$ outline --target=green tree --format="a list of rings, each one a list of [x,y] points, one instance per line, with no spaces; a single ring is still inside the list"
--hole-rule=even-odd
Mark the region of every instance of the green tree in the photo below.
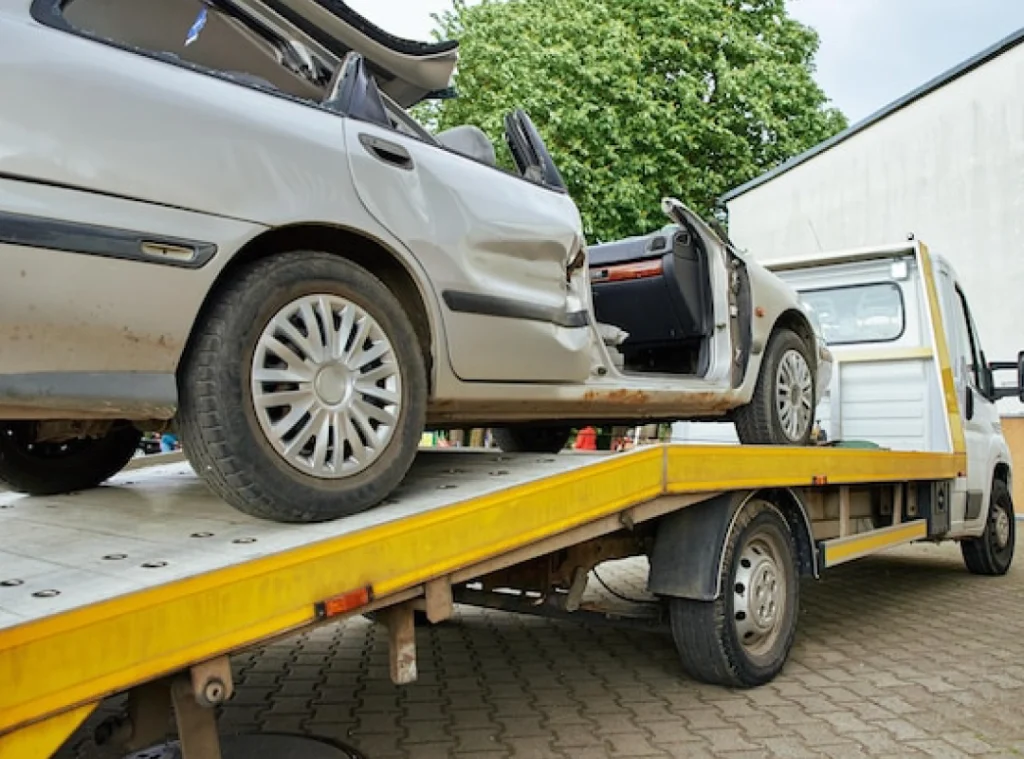
[[[438,37],[461,40],[460,64],[455,82],[460,98],[429,104],[417,114],[440,129],[467,123],[481,127],[495,143],[505,165],[511,165],[502,138],[504,113],[522,106],[534,119],[584,216],[587,235],[592,242],[647,232],[666,223],[658,204],[663,195],[675,195],[704,215],[712,213],[717,196],[843,129],[847,122],[812,79],[818,34],[786,15],[785,0],[486,0],[472,5],[453,0],[453,8],[435,17]]]

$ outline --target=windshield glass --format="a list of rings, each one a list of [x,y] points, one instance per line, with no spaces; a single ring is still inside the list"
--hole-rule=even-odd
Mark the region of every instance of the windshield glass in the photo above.
[[[811,307],[820,322],[823,336],[829,345],[836,345],[870,342],[888,342],[897,340],[903,333],[905,326],[904,304],[901,290],[898,284],[889,282],[801,291],[800,298]]]

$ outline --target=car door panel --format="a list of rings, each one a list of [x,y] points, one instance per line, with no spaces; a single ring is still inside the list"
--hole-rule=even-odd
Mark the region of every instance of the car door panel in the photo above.
[[[583,381],[589,374],[590,333],[578,299],[572,299],[565,282],[566,264],[578,238],[579,215],[568,197],[544,189],[473,160],[384,128],[345,118],[346,140],[357,193],[371,215],[407,246],[431,275],[432,285],[443,303],[449,358],[456,375],[465,380],[529,381]],[[383,145],[383,158],[373,144]]]

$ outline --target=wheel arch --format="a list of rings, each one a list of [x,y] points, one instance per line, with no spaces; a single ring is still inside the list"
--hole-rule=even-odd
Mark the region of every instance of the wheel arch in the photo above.
[[[1012,474],[1010,466],[1007,462],[1000,460],[995,464],[993,476],[993,480],[1003,482],[1012,493]]]
[[[805,343],[815,365],[816,351],[815,333],[808,319],[798,308],[790,307],[782,310],[775,318],[767,332],[762,329],[754,331],[754,346],[740,395],[745,402],[749,402],[753,395],[760,379],[771,340],[783,329],[790,329]],[[816,369],[812,367],[816,377]]]
[[[721,594],[725,542],[743,506],[753,499],[763,499],[774,505],[784,516],[796,543],[798,571],[801,575],[819,577],[819,571],[810,520],[802,500],[795,490],[782,488],[735,491],[725,493],[668,515],[659,520],[650,559],[649,591],[657,595],[708,601],[716,600]]]
[[[219,273],[206,295],[191,329],[184,353],[189,349],[202,319],[222,286],[231,279],[241,267],[284,252],[303,249],[324,251],[356,263],[381,280],[409,312],[427,369],[428,392],[432,391],[434,380],[434,365],[441,333],[440,322],[427,293],[402,257],[384,243],[348,228],[314,223],[301,223],[272,228],[258,235],[244,245]]]
[[[805,315],[795,308],[789,308],[781,313],[776,320],[769,335],[769,340],[781,329],[789,329],[796,333],[806,344],[813,357],[815,346],[815,336],[813,328]]]

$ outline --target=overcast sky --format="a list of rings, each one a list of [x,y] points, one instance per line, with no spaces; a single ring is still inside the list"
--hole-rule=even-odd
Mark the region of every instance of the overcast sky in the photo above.
[[[792,15],[818,30],[822,42],[817,58],[817,79],[827,94],[853,123],[921,84],[1024,26],[1024,0],[788,0]],[[353,8],[393,34],[416,39],[428,39],[433,25],[430,14],[451,7],[451,0],[346,0]]]

